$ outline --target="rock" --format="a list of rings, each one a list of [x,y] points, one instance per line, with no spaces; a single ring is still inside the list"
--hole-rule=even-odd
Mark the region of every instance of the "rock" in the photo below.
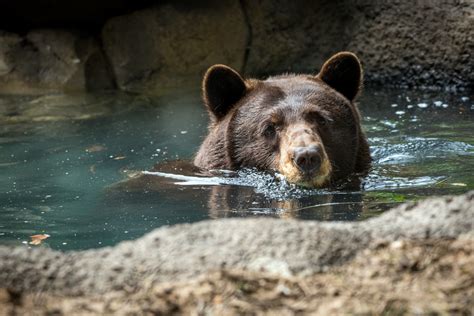
[[[240,70],[243,65],[243,60],[247,37],[247,31],[242,11],[237,0],[228,0],[224,1],[206,1],[198,6],[191,3],[169,3],[110,19],[103,28],[102,35],[105,50],[113,68],[119,86],[122,90],[138,92],[157,93],[170,87],[181,87],[188,84],[193,84],[198,87],[204,72],[211,65],[217,63],[223,63]]]
[[[474,14],[474,1],[421,2],[377,1],[334,1],[326,0],[309,2],[302,0],[289,2],[264,0],[260,1],[243,0],[243,2],[251,33],[250,45],[245,69],[248,74],[259,76],[287,71],[317,73],[324,60],[337,51],[348,50],[357,53],[364,65],[366,82],[390,86],[397,86],[451,88],[473,88],[472,84],[474,80],[472,51],[474,51]]]
[[[344,49],[345,45],[349,40],[345,24],[346,20],[350,18],[344,9],[344,3],[326,0],[320,1],[274,1],[268,0],[258,1],[244,0],[243,5],[251,31],[250,45],[245,70],[247,74],[258,76],[273,74],[279,74],[283,72],[300,72],[317,73],[322,64],[333,54]]]
[[[366,1],[362,4],[354,1],[354,6],[350,9],[352,18],[346,26],[351,32],[346,49],[356,52],[364,63],[367,82],[413,87],[462,88],[473,88],[474,76],[474,59],[472,55],[474,48],[474,14],[474,1],[456,1],[434,2],[427,1],[407,2]]]
[[[0,31],[0,78],[5,78],[5,76],[9,74],[13,69],[13,65],[9,62],[7,54],[16,46],[20,44],[21,40],[21,37],[15,34],[6,32]]]
[[[21,93],[20,94],[69,91],[90,91],[100,89],[109,89],[115,86],[103,54],[97,41],[89,37],[82,37],[67,31],[42,29],[31,31],[24,37],[4,32],[0,32],[0,93],[12,94]]]
[[[394,247],[387,243],[359,252],[352,260],[323,272],[307,276],[284,276],[280,274],[234,269],[223,269],[181,281],[173,281],[154,284],[144,282],[140,288],[132,291],[122,290],[76,296],[41,292],[25,293],[9,292],[10,299],[0,303],[0,308],[7,315],[25,315],[34,310],[35,314],[44,315],[58,314],[63,315],[144,315],[192,315],[196,314],[219,315],[354,315],[413,315],[451,315],[470,315],[474,304],[474,249],[473,236],[462,235],[455,239],[428,239],[404,241],[402,248]]]
[[[328,268],[344,264],[365,249],[375,249],[380,245],[399,240],[441,240],[452,239],[466,233],[473,237],[474,191],[464,195],[455,197],[433,198],[416,203],[404,204],[376,218],[356,223],[321,222],[269,219],[226,219],[160,228],[134,241],[123,242],[114,247],[65,253],[44,248],[29,249],[25,247],[0,247],[0,284],[16,293],[41,291],[69,295],[92,295],[113,290],[135,291],[147,285],[170,281],[181,281],[212,271],[223,269],[251,269],[262,267],[278,274],[304,276],[324,271]]]
[[[249,263],[247,268],[250,270],[265,272],[285,277],[291,277],[292,275],[287,263],[281,260],[276,260],[270,257],[260,257]]]

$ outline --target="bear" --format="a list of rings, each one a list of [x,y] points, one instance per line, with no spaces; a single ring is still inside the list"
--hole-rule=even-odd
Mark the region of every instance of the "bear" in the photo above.
[[[203,100],[210,117],[208,132],[194,159],[194,166],[204,170],[236,170],[240,168],[254,168],[265,171],[278,172],[290,183],[309,188],[322,188],[341,187],[345,184],[360,185],[359,179],[368,173],[371,163],[371,159],[368,142],[360,123],[361,117],[355,101],[361,90],[363,78],[362,66],[357,56],[350,52],[339,52],[326,60],[318,74],[286,74],[269,77],[265,80],[245,79],[235,70],[225,65],[214,65],[207,70],[202,81],[202,90]]]

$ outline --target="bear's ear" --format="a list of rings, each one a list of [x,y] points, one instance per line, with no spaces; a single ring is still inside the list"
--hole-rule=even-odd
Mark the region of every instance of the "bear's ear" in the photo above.
[[[236,71],[229,67],[224,65],[214,65],[207,70],[203,80],[203,96],[204,102],[212,115],[218,120],[224,117],[232,108],[244,95],[246,91],[246,86],[244,80]]]
[[[339,92],[352,102],[359,92],[362,81],[362,68],[359,60],[355,54],[348,52],[341,52],[334,55],[324,63],[318,77],[332,88]]]

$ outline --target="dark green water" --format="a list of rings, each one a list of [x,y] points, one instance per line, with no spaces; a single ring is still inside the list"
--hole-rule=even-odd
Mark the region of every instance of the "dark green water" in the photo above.
[[[457,94],[441,92],[414,92],[398,90],[369,91],[359,100],[374,159],[373,169],[359,192],[304,191],[289,186],[267,175],[246,170],[236,178],[196,179],[191,178],[159,180],[157,185],[134,189],[127,193],[110,187],[135,172],[147,170],[160,161],[192,158],[206,132],[207,118],[196,91],[153,98],[122,95],[26,96],[0,96],[0,244],[26,245],[33,234],[50,234],[41,246],[59,249],[84,249],[113,245],[123,240],[136,238],[160,226],[194,222],[211,218],[263,216],[312,220],[358,221],[378,215],[399,203],[438,194],[458,194],[474,189],[474,97],[466,93]]]

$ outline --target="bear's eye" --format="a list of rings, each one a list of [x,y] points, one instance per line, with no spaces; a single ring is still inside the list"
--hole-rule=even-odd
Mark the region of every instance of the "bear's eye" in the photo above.
[[[274,124],[273,123],[269,123],[264,127],[263,131],[263,135],[268,138],[274,138],[276,134],[276,128]]]
[[[319,126],[324,126],[329,124],[332,120],[328,118],[317,112],[310,112],[312,113],[308,113],[308,120],[318,125]]]

